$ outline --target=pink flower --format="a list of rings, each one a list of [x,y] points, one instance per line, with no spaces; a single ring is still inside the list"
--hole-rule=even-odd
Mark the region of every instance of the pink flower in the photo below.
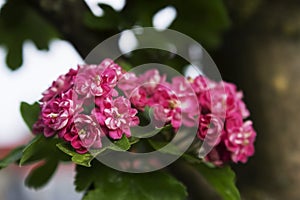
[[[205,115],[201,115],[200,118],[198,132],[198,136],[201,140],[205,140],[210,146],[214,146],[220,143],[221,138],[223,131],[223,127],[224,121],[223,123],[222,119],[215,115],[211,114],[207,114]]]
[[[174,77],[171,84],[167,83],[160,83],[156,85],[155,91],[152,96],[149,97],[149,101],[148,106],[153,107],[155,119],[161,124],[165,124],[170,123],[174,129],[178,129],[182,124],[186,126],[192,126],[198,123],[195,119],[198,114],[199,116],[199,109],[197,109],[197,98],[189,82],[183,77]]]
[[[108,96],[109,97],[96,97],[95,99],[95,103],[96,107],[91,111],[92,115],[94,115],[98,122],[101,126],[101,127],[105,126],[106,114],[105,116],[104,110],[107,109],[111,109],[113,105],[112,106],[113,101],[112,97]]]
[[[73,69],[70,69],[68,73],[64,75],[59,76],[57,80],[55,81],[53,81],[52,85],[45,91],[43,93],[43,98],[40,100],[43,102],[49,101],[50,99],[54,98],[58,95],[70,89],[73,85],[75,77],[76,76],[78,71]]]
[[[146,91],[143,87],[139,87],[141,88],[138,88],[134,90],[133,91],[130,95],[130,100],[133,105],[138,109],[140,110],[144,110],[144,109],[148,104],[149,106],[149,100],[147,96],[148,96]]]
[[[102,132],[100,127],[98,124],[96,119],[92,116],[85,115],[83,114],[79,114],[79,115],[75,117],[74,123],[77,130],[78,134],[83,146],[86,148],[101,148],[102,144],[101,145],[101,140]]]
[[[156,87],[160,84],[161,84],[165,83],[166,77],[165,75],[162,76],[160,75],[158,70],[157,69],[153,69],[145,72],[144,74],[140,75],[139,80],[138,79],[139,84],[143,85],[144,89],[146,90],[147,94],[152,95],[155,91]]]
[[[101,138],[102,134],[103,136],[102,130],[98,124],[96,119],[92,116],[85,115],[83,114],[79,114],[79,115],[75,117],[74,123],[71,124],[63,137],[66,142],[67,140],[78,153],[82,154],[86,153],[89,149],[97,149],[102,147]]]
[[[227,149],[231,152],[231,156],[232,160],[236,163],[240,161],[244,163],[247,162],[248,157],[253,155],[254,153],[254,146],[253,144],[256,136],[256,132],[254,130],[252,126],[252,122],[251,121],[247,121],[240,127],[238,127],[230,129],[227,133],[227,137],[224,141]]]
[[[199,94],[200,93],[208,90],[215,87],[216,85],[216,83],[206,77],[205,77],[201,75],[199,77],[198,75],[195,79],[189,78],[188,79],[190,83],[191,81],[191,85],[194,90],[194,92]]]
[[[241,126],[242,128],[243,122],[243,117],[240,112],[237,112],[233,113],[229,116],[226,118],[225,125],[225,130],[228,132],[232,131],[230,130],[235,130],[240,128]]]
[[[179,104],[178,99],[177,100],[175,93],[174,95],[170,89],[171,88],[166,87],[162,85],[159,85],[156,89],[156,91],[153,96],[149,100],[149,106],[153,108],[153,112],[155,120],[158,120],[154,123],[157,124],[164,125],[170,123],[172,124],[174,128],[179,128],[181,124],[181,113],[180,109],[177,109]]]
[[[213,148],[208,154],[205,158],[206,161],[212,163],[217,166],[221,166],[230,161],[231,159],[230,152],[228,151],[223,143],[220,143],[220,144]]]
[[[75,149],[77,153],[83,154],[88,152],[88,149],[85,147],[84,147],[82,142],[78,134],[78,131],[73,122],[68,128],[65,135],[63,137],[64,140],[68,142],[70,142],[71,146]]]
[[[110,59],[106,59],[99,65],[89,65],[81,66],[81,67],[80,71],[79,71],[75,81],[75,89],[78,94],[86,98],[88,98],[92,96],[105,96],[109,94],[110,92],[114,92],[113,88],[115,87],[118,81],[121,77],[122,76],[122,72],[121,67],[116,64],[111,60]]]
[[[114,139],[119,139],[122,137],[123,133],[128,137],[130,137],[131,133],[130,132],[130,126],[134,126],[139,124],[139,120],[137,116],[134,116],[137,114],[137,110],[132,108],[129,100],[123,97],[119,97],[114,100],[113,100],[110,108],[105,108],[104,111],[104,115],[106,116],[105,123],[106,126],[109,130],[109,136]]]
[[[33,134],[39,134],[44,132],[44,130],[45,126],[43,122],[42,117],[43,116],[39,115],[38,119],[34,124],[32,128]]]
[[[50,101],[44,103],[42,106],[41,114],[43,122],[45,126],[44,129],[44,133],[46,137],[49,137],[54,135],[56,131],[63,130],[71,120],[75,111],[77,106],[74,102],[72,98],[72,90],[68,91],[55,99],[48,100]],[[64,131],[61,131],[61,133],[59,133],[59,137],[63,135]]]
[[[124,93],[127,97],[130,97],[132,92],[139,89],[140,85],[138,77],[133,73],[131,72],[126,72],[119,81],[118,84],[118,88],[120,88]]]
[[[172,91],[178,99],[177,102],[178,102],[176,106],[177,112],[177,116],[180,112],[182,123],[183,124],[187,126],[193,126],[197,123],[199,123],[194,119],[198,117],[199,117],[200,111],[201,108],[197,106],[198,104],[198,100],[195,92],[190,83],[186,78],[182,77],[175,77],[172,79],[172,83],[171,85]]]
[[[117,77],[118,80],[121,79],[122,75],[123,77],[123,74],[121,66],[117,65],[119,64],[113,63],[115,62],[111,59],[107,58],[103,60],[100,64],[100,66],[104,69],[110,69],[114,71],[115,71],[115,73]]]

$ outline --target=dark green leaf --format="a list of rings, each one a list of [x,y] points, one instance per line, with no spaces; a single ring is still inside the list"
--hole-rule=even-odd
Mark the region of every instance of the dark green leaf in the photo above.
[[[153,26],[153,16],[158,12],[168,6],[174,7],[177,13],[177,15],[170,28],[185,34],[202,43],[205,48],[210,48],[210,49],[218,47],[222,37],[222,33],[228,29],[230,23],[227,11],[222,0],[198,1],[176,1],[154,0],[150,2],[140,1],[127,1],[124,8],[120,11],[115,11],[108,6],[102,4],[101,7],[104,11],[104,15],[100,17],[93,16],[91,15],[85,19],[85,23],[88,27],[102,31],[117,31],[131,28],[136,25],[143,27],[149,27]],[[114,25],[118,23],[118,27]],[[147,7],[147,9],[143,8]]]
[[[171,143],[159,141],[149,140],[148,141],[152,147],[156,150],[161,151],[163,153],[174,155],[182,155],[182,153],[176,146],[171,144]]]
[[[32,127],[34,123],[38,120],[38,118],[40,111],[40,107],[38,103],[36,101],[35,103],[31,105],[25,102],[21,102],[20,110],[22,115],[23,119],[27,125],[30,130],[32,130]]]
[[[0,160],[0,170],[7,167],[7,166],[16,162],[20,160],[22,156],[22,152],[24,148],[22,145],[21,147],[19,147],[11,151],[7,156]]]
[[[23,165],[35,162],[43,161],[44,164],[32,170],[26,179],[25,184],[29,187],[37,189],[45,185],[51,178],[56,169],[59,162],[62,161],[70,161],[69,157],[64,153],[59,150],[56,145],[57,143],[62,142],[56,138],[45,138],[44,135],[40,134],[31,141],[28,146],[24,148],[22,157],[20,161],[20,165]]]
[[[4,45],[8,52],[6,60],[9,67],[13,70],[17,69],[22,65],[23,43],[29,40],[35,44],[38,49],[43,49],[47,50],[50,40],[58,36],[56,30],[38,13],[25,1],[21,0],[9,0],[2,8],[0,14],[0,45]]]
[[[204,162],[200,159],[192,155],[186,153],[182,155],[182,158],[186,161],[191,164],[200,164]]]
[[[25,147],[23,151],[23,155],[20,161],[20,165],[25,165],[34,162],[46,159],[55,159],[63,161],[67,161],[69,160],[67,156],[59,150],[56,146],[56,144],[60,142],[60,140],[55,138],[46,138],[42,135],[38,135]]]
[[[221,168],[212,168],[202,163],[203,164],[194,165],[211,186],[217,191],[224,200],[240,200],[241,198],[238,190],[235,184],[235,174],[228,165]]]
[[[88,173],[94,173],[93,180],[89,179],[88,184],[85,179],[83,175],[77,177],[77,186],[79,182],[80,189],[86,188],[93,183],[95,188],[94,190],[89,191],[83,200],[110,199],[117,200],[131,199],[132,200],[142,200],[140,199],[149,200],[186,200],[187,194],[185,186],[183,185],[172,176],[165,172],[159,171],[148,173],[141,174],[137,174],[123,173],[109,168],[100,164],[97,165],[93,165],[93,171],[82,171],[81,173],[87,174]]]
[[[90,12],[85,15],[84,20],[85,26],[86,24],[89,28],[94,29],[104,31],[108,29],[116,30],[117,31],[121,21],[121,17],[111,6],[104,4],[99,4],[99,5],[102,9],[104,11],[104,15],[100,17],[95,16],[91,13]]]
[[[38,189],[46,185],[53,175],[56,170],[58,163],[58,161],[56,160],[46,160],[46,161],[43,165],[39,166],[31,171],[29,175],[27,177],[25,181],[25,185],[30,188]]]
[[[76,168],[76,174],[74,183],[76,188],[76,191],[81,192],[86,190],[92,185],[95,180],[94,168],[88,168],[83,166],[77,165]]]

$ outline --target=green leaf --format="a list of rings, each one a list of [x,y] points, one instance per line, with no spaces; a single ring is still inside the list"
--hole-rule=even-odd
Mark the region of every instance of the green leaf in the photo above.
[[[86,190],[92,185],[95,180],[95,174],[94,167],[90,168],[84,167],[85,166],[76,165],[76,174],[74,183],[77,192],[81,192]]]
[[[59,151],[60,150],[66,154],[72,157],[71,160],[76,164],[84,166],[89,167],[91,166],[91,162],[94,158],[94,156],[93,155],[89,153],[81,154],[77,153],[68,143],[64,142],[61,142],[55,145],[58,147]]]
[[[61,142],[55,145],[63,152],[70,156],[74,156],[79,153],[75,152],[75,150],[71,147],[69,143],[63,142]]]
[[[122,138],[118,140],[113,142],[113,144],[110,144],[107,148],[118,151],[127,151],[131,146],[131,145],[128,138],[127,138],[125,134],[123,134]]]
[[[151,146],[156,150],[161,151],[163,153],[174,155],[182,155],[182,153],[176,146],[171,144],[172,143],[166,142],[150,140],[150,138],[148,141]]]
[[[30,164],[30,163],[43,161],[44,164],[32,170],[26,179],[25,184],[31,188],[38,189],[45,185],[51,178],[56,169],[59,162],[62,161],[70,161],[69,157],[64,153],[59,150],[56,145],[58,143],[62,141],[56,138],[45,138],[44,135],[40,134],[33,139],[23,150],[23,154],[19,164],[22,165]]]
[[[64,161],[68,161],[69,159],[66,155],[59,150],[56,146],[57,143],[61,142],[59,139],[55,138],[46,138],[42,135],[41,134],[37,136],[24,148],[22,157],[20,161],[20,166],[46,159],[54,159]]]
[[[50,159],[52,160],[47,160],[44,164],[32,170],[31,171],[29,175],[27,177],[25,181],[25,185],[30,188],[38,189],[42,187],[47,184],[55,172],[58,164],[58,161],[56,160]]]
[[[142,1],[127,1],[124,7],[121,11],[115,11],[108,6],[101,5],[101,7],[104,11],[104,15],[100,17],[97,17],[90,14],[85,20],[85,24],[90,28],[95,29],[104,33],[108,32],[108,31],[117,33],[120,30],[124,30],[132,28],[134,26],[149,27],[153,26],[153,16],[166,7],[171,6],[175,8],[176,12],[176,19],[171,23],[170,28],[185,34],[199,42],[206,48],[212,49],[218,47],[222,38],[222,34],[230,27],[230,22],[227,10],[222,0],[198,1],[176,1],[154,0],[150,2]],[[195,18],[195,13],[197,13],[197,18]],[[116,23],[119,26],[115,26]],[[147,7],[147,9],[143,8]]]
[[[22,115],[23,119],[27,125],[30,130],[32,130],[32,127],[34,123],[38,120],[38,118],[40,111],[40,107],[38,103],[36,101],[35,103],[31,105],[25,102],[21,102],[20,110]]]
[[[38,49],[48,50],[48,45],[50,41],[58,36],[58,34],[51,24],[42,16],[28,4],[28,2],[21,0],[9,0],[4,5],[1,10],[0,15],[0,45],[4,45],[7,50],[7,55],[6,60],[9,68],[13,70],[17,69],[22,65],[23,59],[23,43],[29,40],[35,44]]]
[[[7,166],[16,162],[20,160],[22,156],[22,152],[24,148],[22,145],[21,147],[19,147],[11,151],[7,156],[0,160],[0,170],[7,167]]]
[[[199,164],[203,163],[203,161],[195,156],[194,156],[186,153],[182,155],[182,158],[186,161],[191,164]]]
[[[84,166],[89,167],[91,166],[91,162],[95,157],[89,153],[85,153],[87,154],[77,154],[72,157],[72,161],[77,164]]]
[[[131,144],[128,139],[124,134],[121,139],[113,142],[112,144],[111,142],[106,146],[104,146],[100,149],[96,149],[90,150],[90,152],[84,154],[80,154],[75,151],[68,143],[62,142],[57,144],[56,146],[63,152],[72,157],[72,161],[76,164],[81,165],[86,167],[90,167],[91,165],[92,160],[98,155],[108,149],[110,149],[116,151],[125,151],[129,149],[131,145]]]
[[[77,188],[81,191],[88,188],[93,184],[95,190],[90,190],[83,199],[84,200],[110,199],[117,200],[131,199],[132,200],[142,200],[140,199],[149,200],[186,200],[187,194],[185,186],[172,176],[165,172],[159,171],[149,173],[139,174],[124,173],[109,168],[99,163],[93,165],[93,167],[87,170],[83,168],[78,168],[75,183]],[[84,176],[89,174],[87,180]]]
[[[231,170],[230,166],[226,166],[219,168],[212,168],[202,163],[203,164],[194,165],[211,186],[217,191],[224,200],[240,200],[241,198],[238,190],[235,184],[235,173]]]

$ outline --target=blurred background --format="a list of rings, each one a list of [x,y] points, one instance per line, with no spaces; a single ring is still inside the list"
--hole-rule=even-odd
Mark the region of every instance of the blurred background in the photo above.
[[[299,130],[300,114],[300,55],[300,5],[298,0],[253,0],[249,1],[231,0],[213,0],[177,1],[155,0],[151,1],[121,0],[0,0],[0,89],[2,93],[0,102],[0,157],[4,156],[13,148],[28,141],[32,137],[21,118],[19,107],[21,101],[32,103],[40,98],[43,91],[61,74],[83,62],[83,58],[98,44],[109,37],[123,31],[123,35],[119,42],[120,48],[126,51],[135,43],[131,33],[125,30],[135,27],[152,26],[159,30],[170,28],[186,34],[200,43],[210,54],[218,66],[224,80],[235,83],[244,93],[246,102],[251,112],[251,118],[257,131],[256,154],[246,165],[232,165],[237,173],[237,182],[244,199],[256,200],[283,199],[295,200],[300,199],[300,142]],[[50,184],[41,190],[35,191],[25,188],[24,179],[29,169],[13,166],[0,172],[0,200],[69,199],[80,199],[81,195],[74,192],[73,183],[73,166],[61,166]],[[150,52],[134,52],[131,59],[131,64],[135,65],[152,61],[164,62],[179,70],[183,70],[184,62],[178,58],[174,58],[170,64],[169,57],[164,54],[158,57]],[[188,191],[197,196],[202,196],[196,191]]]

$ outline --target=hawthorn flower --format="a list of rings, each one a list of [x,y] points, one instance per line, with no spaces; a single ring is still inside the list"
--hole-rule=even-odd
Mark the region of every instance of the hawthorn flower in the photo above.
[[[205,140],[209,145],[214,146],[218,144],[220,142],[223,131],[223,127],[224,121],[223,123],[222,119],[215,115],[211,114],[205,114],[207,115],[202,115],[200,116],[198,132],[198,136],[201,140]]]
[[[92,97],[105,96],[112,92],[118,81],[122,75],[122,68],[109,59],[105,59],[100,65],[87,65],[81,66],[75,81],[75,89],[78,94],[86,98]]]
[[[102,147],[100,136],[101,138],[102,132],[100,127],[98,124],[97,120],[92,116],[81,114],[79,114],[79,115],[75,117],[74,123],[76,128],[78,132],[78,135],[82,143],[82,147],[83,146],[86,148],[101,148],[101,145]]]
[[[253,128],[252,126],[252,122],[250,121],[246,121],[241,127],[237,127],[232,129],[227,133],[227,137],[224,142],[227,148],[231,153],[231,157],[234,163],[240,162],[239,161],[244,163],[247,162],[249,156],[252,156],[254,153],[254,147],[253,143],[255,139],[256,135],[256,133]]]
[[[148,104],[149,106],[149,101],[148,96],[146,91],[143,87],[139,87],[141,88],[138,88],[134,90],[133,91],[130,95],[130,100],[133,105],[138,109],[140,110],[144,110],[144,109]]]
[[[88,152],[88,149],[85,147],[84,147],[83,143],[80,138],[78,132],[78,130],[74,124],[73,122],[68,128],[68,129],[63,137],[64,140],[68,142],[70,142],[71,146],[74,148],[77,153],[83,154]]]
[[[169,124],[177,131],[182,125],[189,127],[198,126],[197,135],[200,141],[206,142],[212,147],[212,151],[208,153],[204,159],[218,166],[230,161],[236,162],[246,162],[249,156],[254,154],[254,142],[256,135],[251,121],[243,121],[250,115],[243,100],[243,93],[237,90],[236,85],[225,82],[215,82],[203,76],[199,76],[195,78],[173,77],[171,82],[167,82],[166,75],[161,75],[157,69],[151,69],[140,75],[130,72],[125,74],[120,66],[109,59],[105,59],[98,65],[80,65],[77,70],[71,69],[67,74],[59,76],[43,94],[43,98],[40,100],[41,112],[38,120],[33,127],[34,134],[43,132],[46,137],[56,136],[66,141],[79,153],[84,154],[90,149],[97,149],[102,147],[101,137],[106,136],[114,140],[121,139],[124,134],[127,138],[131,136],[130,127],[139,125],[138,110],[143,111],[147,106],[153,109],[155,127],[162,127]],[[116,87],[123,91],[125,98],[117,92]]]
[[[166,76],[164,75],[162,75],[162,77],[157,69],[153,69],[145,72],[144,74],[140,75],[139,79],[139,83],[143,85],[143,86],[147,92],[147,94],[152,95],[155,91],[157,86],[161,84],[164,84],[166,79]]]
[[[249,156],[252,156],[254,152],[254,142],[256,134],[252,126],[252,121],[243,121],[249,116],[249,112],[246,107],[242,99],[243,97],[242,92],[239,92],[234,84],[229,83],[222,81],[218,83],[202,76],[199,76],[194,79],[189,79],[190,82],[197,96],[199,105],[201,109],[199,121],[198,136],[200,140],[206,142],[213,147],[204,159],[219,166],[229,161],[238,162],[246,162]]]
[[[80,115],[76,116],[74,121],[69,127],[64,136],[63,135],[64,140],[68,141],[77,152],[82,154],[87,152],[89,149],[94,148],[101,148],[102,146],[101,140],[102,132],[101,128],[100,128],[96,119],[92,116],[82,114],[78,114]]]
[[[67,125],[72,119],[74,113],[75,113],[77,105],[76,104],[73,100],[73,91],[69,90],[65,93],[64,93],[60,96],[54,99],[52,99],[42,105],[41,116],[44,126],[44,133],[46,137],[50,137],[54,135],[57,131],[60,131],[59,135],[60,137],[64,133],[64,129]]]
[[[45,91],[43,93],[43,98],[40,100],[43,102],[49,101],[50,99],[54,98],[58,95],[68,90],[73,86],[74,80],[77,74],[77,70],[71,69],[70,69],[68,73],[64,75],[59,76],[57,80],[55,81],[53,81],[52,85]]]
[[[105,123],[106,127],[109,129],[108,133],[111,138],[114,139],[120,139],[124,133],[127,137],[131,137],[130,128],[132,126],[134,126],[139,124],[139,120],[137,116],[134,116],[137,114],[137,110],[132,108],[131,109],[131,104],[129,100],[123,97],[118,97],[112,101],[111,107],[109,108],[104,109],[104,115],[106,116]]]
[[[211,150],[205,158],[206,161],[212,163],[217,166],[221,166],[230,161],[231,160],[231,156],[230,152],[226,149],[226,147],[224,143],[220,143]]]
[[[193,126],[197,123],[195,119],[198,114],[199,116],[199,109],[197,109],[197,98],[189,82],[183,77],[174,77],[171,84],[167,83],[159,84],[155,90],[153,97],[149,99],[150,105],[154,107],[154,113],[155,118],[164,122],[168,122],[169,121],[175,130],[179,128],[182,124],[186,126]]]
[[[138,89],[140,85],[140,83],[139,79],[135,74],[131,72],[126,72],[121,78],[118,83],[118,88],[122,90],[127,97],[130,97],[132,92]]]

